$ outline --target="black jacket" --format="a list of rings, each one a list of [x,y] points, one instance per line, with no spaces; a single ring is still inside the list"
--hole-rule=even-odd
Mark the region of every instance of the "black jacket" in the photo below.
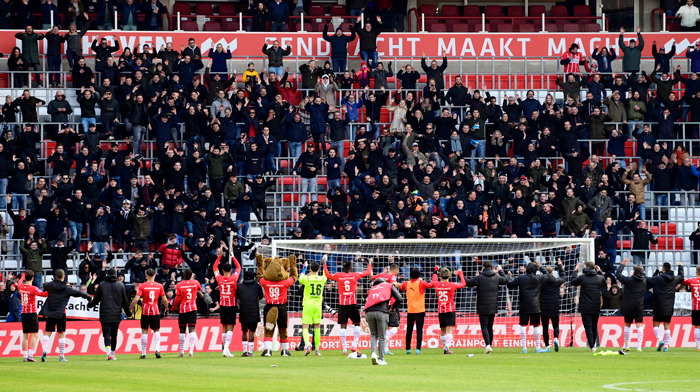
[[[71,296],[72,297],[81,297],[89,300],[93,299],[90,295],[71,288],[64,281],[54,280],[43,285],[43,290],[49,293],[49,295],[41,309],[40,314],[44,316],[58,319],[62,318],[65,312],[65,308]]]
[[[599,314],[601,307],[602,290],[606,288],[606,281],[601,272],[600,274],[594,269],[584,268],[582,275],[576,276],[578,272],[574,272],[574,277],[570,283],[572,286],[576,287],[580,286],[579,311],[582,314]]]
[[[625,266],[621,264],[617,267],[616,277],[624,286],[624,290],[622,296],[621,313],[626,316],[636,316],[643,315],[644,311],[644,297],[647,290],[647,284],[645,274],[633,274],[628,277],[623,275],[622,272]]]
[[[678,271],[678,275],[675,277],[673,271],[661,272],[657,270],[652,278],[647,279],[647,283],[648,287],[652,287],[654,296],[653,303],[653,312],[654,316],[672,316],[673,314],[675,302],[675,287],[684,280],[683,266],[679,266]]]
[[[509,282],[501,270],[498,274],[491,268],[486,268],[481,274],[472,279],[467,279],[466,282],[467,287],[472,287],[476,286],[477,298],[476,308],[479,315],[495,315],[498,311],[498,302],[499,286],[505,285]]]
[[[519,296],[520,314],[536,314],[541,313],[540,302],[541,285],[544,279],[545,275],[536,275],[537,268],[535,263],[529,263],[526,269],[526,274],[519,276],[507,284],[508,289],[513,289],[519,286]]]
[[[102,303],[99,310],[100,318],[100,322],[121,322],[122,308],[127,317],[132,316],[129,307],[130,302],[124,284],[118,281],[116,276],[108,275],[100,285],[93,299],[88,303],[88,307],[90,308]]]
[[[545,278],[542,282],[541,288],[540,299],[541,314],[544,316],[554,317],[559,316],[560,302],[560,286],[565,283],[565,273],[562,265],[557,265],[559,277],[555,277],[548,273],[544,274]]]
[[[48,252],[51,256],[51,268],[54,274],[56,273],[56,270],[61,269],[67,272],[67,261],[69,253],[76,249],[76,245],[75,240],[71,238],[68,241],[67,245],[62,247],[52,246],[48,246]]]
[[[259,302],[264,296],[261,286],[254,280],[245,280],[237,287],[236,295],[240,313],[239,320],[241,324],[257,324],[260,320]]]

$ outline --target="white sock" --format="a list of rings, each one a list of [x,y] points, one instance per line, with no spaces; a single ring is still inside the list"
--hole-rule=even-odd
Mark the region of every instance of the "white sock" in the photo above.
[[[540,328],[541,327],[537,326],[533,328],[535,343],[535,347],[538,351],[540,348]]]
[[[42,339],[41,341],[42,349],[43,353],[47,354],[50,349],[49,345],[50,343],[50,337],[45,335]]]
[[[289,343],[281,343],[281,350],[288,350],[289,348]],[[311,345],[311,343],[309,342],[305,342],[309,345]]]
[[[694,335],[697,347],[700,349],[700,328],[695,328],[694,331]]]
[[[179,341],[180,353],[183,354],[184,354],[185,340],[186,334],[184,333],[180,333],[179,336]]]
[[[664,342],[667,347],[670,343],[671,335],[670,330],[665,330],[664,341]]]
[[[148,337],[148,333],[141,335],[141,341],[142,355],[146,356],[147,351]]]
[[[356,325],[354,328],[354,339],[352,344],[352,348],[355,349],[357,349],[358,343],[359,343],[361,327]]]
[[[446,337],[447,349],[451,348],[453,343],[453,335],[451,334],[446,334]]]
[[[34,355],[35,350],[31,348],[29,348],[28,351],[28,357],[33,357]]]
[[[644,326],[640,326],[642,327],[637,327],[637,349],[641,350],[643,342],[644,332]]]
[[[625,326],[624,329],[624,344],[623,348],[627,349],[628,347],[629,349],[630,333],[630,327]]]
[[[190,354],[193,354],[195,344],[197,337],[195,332],[190,332],[189,335],[189,350]]]
[[[21,350],[21,352],[23,356],[23,357],[25,360],[28,356],[28,352],[25,350]]]
[[[266,340],[264,343],[264,349],[267,350],[271,350],[272,348],[272,341]]]
[[[340,339],[342,344],[343,350],[343,351],[347,351],[346,331],[346,329],[345,328],[341,328],[340,333]]]
[[[225,334],[225,336],[224,351],[228,352],[229,351],[229,347],[232,339],[232,331],[230,331]]]
[[[161,336],[159,331],[154,333],[154,338],[155,350],[158,354],[160,351],[160,340]]]
[[[60,357],[64,357],[65,351],[65,338],[61,338],[60,340],[59,338],[59,344],[58,342]]]
[[[655,327],[653,328],[655,336],[656,337],[658,342],[660,342],[662,339],[663,334],[661,331],[663,330],[659,327]]]
[[[223,332],[221,336],[222,338],[222,345],[226,346],[225,345],[226,337],[226,332],[224,332],[224,334]],[[225,348],[224,349],[225,351]]]
[[[249,353],[253,353],[254,349],[255,349],[255,345],[254,341],[252,341],[248,343],[248,351]]]
[[[388,341],[398,332],[398,328],[396,327],[392,327],[391,329],[387,330],[385,337],[385,340]]]
[[[526,349],[526,343],[527,331],[527,327],[525,326],[521,326],[520,328],[521,344],[523,349]]]
[[[244,353],[250,352],[248,350],[248,341],[243,341],[242,344]]]
[[[446,340],[446,336],[444,335],[442,336],[441,337],[441,341],[442,345],[445,350],[447,349]]]

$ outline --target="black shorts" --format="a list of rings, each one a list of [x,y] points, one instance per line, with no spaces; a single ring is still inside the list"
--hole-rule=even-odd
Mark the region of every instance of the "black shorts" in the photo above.
[[[268,311],[274,307],[278,308],[278,315],[277,324],[278,328],[285,329],[289,326],[288,325],[287,304],[279,305],[274,305],[266,304],[264,308],[263,318],[263,322],[266,322]]]
[[[350,319],[354,325],[360,325],[361,318],[359,310],[357,305],[340,305],[338,312],[338,324],[344,325],[348,323],[348,319]]]
[[[666,322],[670,323],[672,319],[672,316],[658,316],[654,315],[653,317],[653,321],[656,322],[662,322],[666,323]]]
[[[454,312],[450,312],[446,313],[439,313],[439,322],[440,328],[452,327],[456,326],[456,313]]]
[[[66,315],[64,314],[60,319],[49,317],[47,317],[45,327],[46,332],[66,332]]]
[[[197,317],[197,312],[195,311],[190,311],[192,312],[179,313],[178,318],[178,323],[180,326],[189,325],[196,325]]]
[[[642,323],[643,321],[643,314],[638,314],[640,315],[624,315],[624,323],[630,324],[635,323]]]
[[[694,326],[700,326],[700,310],[692,310],[691,319],[691,324]]]
[[[520,321],[519,325],[524,326],[533,325],[533,326],[542,324],[541,323],[540,318],[540,313],[521,313],[520,316]]]
[[[149,328],[154,331],[156,331],[160,329],[160,319],[161,319],[160,315],[142,315],[140,321],[142,330],[148,330]]]
[[[390,311],[389,314],[389,321],[388,326],[391,327],[399,327],[400,323],[400,315],[398,312],[394,311]]]
[[[251,332],[255,332],[257,328],[258,324],[258,322],[254,323],[241,323],[241,328],[242,332],[251,331]]]
[[[22,325],[23,333],[37,333],[39,330],[39,324],[38,317],[36,313],[24,313],[21,315],[22,321]]]
[[[228,325],[235,325],[236,323],[237,307],[233,306],[220,306],[220,318],[221,324]]]

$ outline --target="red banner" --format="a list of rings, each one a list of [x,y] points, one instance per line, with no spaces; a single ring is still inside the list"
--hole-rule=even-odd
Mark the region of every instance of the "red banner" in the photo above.
[[[66,338],[66,355],[104,354],[104,348],[99,321],[69,321],[67,325]],[[477,317],[459,317],[453,334],[456,348],[480,348],[484,346]],[[221,350],[221,326],[217,317],[206,319],[199,319],[197,325],[198,340],[196,346],[196,352],[215,352]],[[496,317],[494,327],[494,347],[521,347],[517,317]],[[622,317],[601,317],[599,322],[600,346],[612,348],[622,347],[624,341],[623,332],[624,326]],[[141,352],[140,339],[141,330],[139,321],[130,320],[121,323],[120,327],[117,354],[137,354]],[[20,356],[22,334],[21,323],[1,323],[0,328],[0,352],[2,356]],[[674,317],[671,327],[670,347],[695,347],[691,317]],[[560,341],[564,346],[570,342],[573,330],[574,347],[586,347],[585,331],[579,317],[572,319],[573,327],[568,318],[562,317]],[[161,320],[161,353],[178,353],[179,327],[175,318]],[[324,319],[321,328],[322,340],[321,349],[342,350],[340,339],[340,327],[334,320]],[[426,317],[424,327],[423,348],[441,348],[439,323],[437,317]],[[399,349],[405,347],[406,320],[404,316],[398,333],[389,343],[390,349]],[[301,318],[289,318],[289,333],[294,336],[290,340],[296,345],[300,339],[302,327]],[[655,347],[656,341],[651,324],[651,318],[645,318],[644,347]],[[240,326],[235,329],[230,351],[242,351]],[[363,331],[360,338],[360,349],[369,349],[370,335]],[[148,353],[155,352],[152,332],[149,337]],[[635,348],[637,340],[637,329],[631,333],[631,345]],[[527,345],[533,347],[532,327],[529,327]],[[52,352],[58,354],[58,349],[54,333],[52,339]],[[261,350],[259,335],[255,349]],[[276,338],[274,348],[278,349],[279,345]],[[352,337],[351,326],[347,336]],[[43,332],[39,332],[39,338],[43,337]]]
[[[420,57],[423,52],[432,59],[442,52],[451,57],[476,58],[503,57],[557,57],[566,52],[572,43],[577,43],[583,55],[590,56],[596,45],[615,49],[620,54],[617,46],[619,33],[606,33],[467,33],[432,34],[420,33],[383,33],[377,38],[379,57]],[[265,40],[279,40],[282,46],[291,45],[292,51],[291,56],[322,58],[330,57],[330,44],[322,39],[322,33],[278,33],[272,32],[258,33],[216,32],[126,32],[90,31],[83,38],[83,54],[87,56],[95,55],[90,48],[93,39],[99,34],[112,42],[115,34],[122,50],[125,46],[133,49],[138,44],[147,44],[157,49],[171,41],[176,50],[187,44],[189,37],[193,37],[205,56],[213,44],[221,43],[230,48],[234,57],[263,57],[261,49]],[[675,33],[643,33],[645,43],[644,56],[651,57],[651,49],[653,40],[670,51],[673,38],[677,43],[676,53],[680,55],[700,37],[700,33]],[[14,46],[22,47],[20,41],[15,38],[16,31],[0,30],[0,52],[9,54]],[[349,44],[348,51],[351,58],[359,56],[359,46],[356,40]],[[636,33],[627,33],[624,40],[636,39]],[[40,42],[40,51],[46,52],[46,39]]]

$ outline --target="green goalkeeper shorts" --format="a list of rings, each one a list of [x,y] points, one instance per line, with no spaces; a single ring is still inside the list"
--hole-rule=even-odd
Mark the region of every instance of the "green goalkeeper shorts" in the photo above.
[[[322,319],[322,311],[321,307],[304,307],[302,314],[302,324],[320,324]]]

